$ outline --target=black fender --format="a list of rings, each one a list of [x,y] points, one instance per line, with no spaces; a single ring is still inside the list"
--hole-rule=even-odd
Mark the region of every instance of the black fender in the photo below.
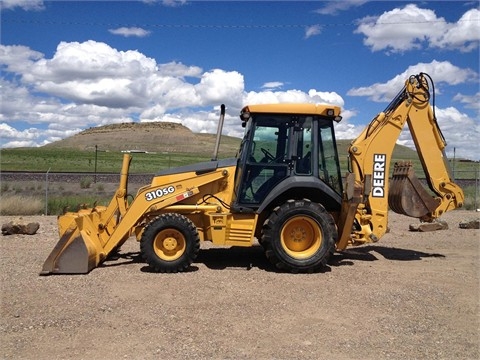
[[[259,214],[263,213],[266,209],[272,208],[289,199],[298,199],[307,198],[314,202],[320,203],[329,211],[340,211],[342,200],[342,196],[326,184],[321,180],[313,177],[297,176],[291,176],[277,184],[269,193],[256,211]]]

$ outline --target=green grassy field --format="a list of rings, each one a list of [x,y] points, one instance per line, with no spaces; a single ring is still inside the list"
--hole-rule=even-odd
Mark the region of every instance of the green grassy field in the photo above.
[[[117,151],[89,151],[74,149],[43,147],[39,148],[0,149],[0,171],[9,171],[70,172],[95,172],[118,173],[121,169],[123,154]],[[159,152],[161,153],[135,153],[131,154],[133,158],[130,169],[130,173],[155,173],[160,170],[210,160],[211,156],[209,152],[195,153]],[[474,179],[480,170],[480,163],[450,160],[450,166],[456,179]],[[396,146],[392,158],[392,169],[394,161],[405,160],[411,160],[419,177],[423,177],[420,162],[416,152],[409,148],[402,146]],[[343,174],[347,172],[347,149],[350,142],[346,140],[339,140],[338,146],[341,168]],[[219,158],[235,157],[233,150],[226,154],[219,154]]]
[[[29,148],[17,148],[13,149],[4,149],[0,150],[1,171],[18,171],[63,172],[89,172],[94,173],[96,168],[96,172],[118,173],[121,168],[123,156],[122,152],[103,152],[85,151],[73,149]],[[200,161],[206,161],[211,158],[204,154],[158,153],[135,153],[131,154],[133,158],[130,169],[130,173],[154,173],[161,169],[199,162]]]
[[[48,214],[60,214],[67,205],[72,211],[80,204],[92,204],[96,202],[102,205],[106,205],[114,192],[116,184],[93,184],[88,176],[77,184],[62,184],[50,183],[48,188],[49,194],[47,207],[45,204],[45,186],[44,181],[31,182],[2,182],[0,194],[2,198],[0,209],[0,215],[12,215],[19,214],[28,215],[45,213],[45,207]],[[120,151],[103,152],[85,151],[73,149],[43,147],[45,148],[27,148],[5,149],[0,150],[0,171],[8,171],[71,172],[85,172],[94,174],[96,169],[97,173],[119,173],[121,168],[123,155]],[[154,154],[140,153],[131,154],[133,158],[130,169],[130,173],[143,174],[154,174],[160,170],[209,160],[211,156],[206,150],[203,154],[163,152]],[[450,163],[455,179],[474,179],[479,177],[480,171],[480,163],[457,161]],[[409,160],[413,162],[418,177],[423,177],[420,162],[415,151],[398,145],[394,151],[392,163],[399,160]],[[479,206],[478,201],[479,189],[474,186],[468,186],[463,189],[466,196],[465,209],[473,209]],[[343,175],[347,172],[347,149],[350,141],[342,140],[338,142],[341,166]],[[235,155],[231,152],[218,158],[231,157]],[[89,184],[82,183],[88,178]]]

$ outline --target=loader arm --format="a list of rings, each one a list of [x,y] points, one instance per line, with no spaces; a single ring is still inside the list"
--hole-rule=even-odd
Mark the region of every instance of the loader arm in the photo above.
[[[221,169],[212,172],[183,179],[179,181],[152,186],[148,186],[140,189],[135,199],[128,209],[121,222],[116,226],[115,230],[110,236],[107,243],[104,246],[104,253],[109,254],[125,236],[131,234],[136,225],[140,224],[144,218],[152,217],[161,212],[169,211],[174,209],[181,212],[181,210],[189,212],[207,210],[220,212],[221,208],[216,205],[202,205],[194,204],[181,206],[176,204],[186,199],[197,195],[202,187],[226,178],[229,174],[227,170]]]
[[[444,149],[446,144],[436,121],[430,101],[429,78],[427,74],[412,75],[406,82],[404,87],[384,111],[378,114],[367,127],[351,144],[349,149],[350,169],[351,173],[347,176],[346,188],[351,190],[344,193],[340,223],[341,235],[336,248],[342,250],[349,244],[357,245],[369,242],[376,242],[386,233],[389,207],[396,212],[430,222],[445,212],[463,206],[464,196],[461,188],[452,181]],[[417,150],[430,188],[434,195],[427,192],[413,173],[412,163],[402,163],[396,164],[390,185],[390,166],[394,147],[406,122],[407,123]]]

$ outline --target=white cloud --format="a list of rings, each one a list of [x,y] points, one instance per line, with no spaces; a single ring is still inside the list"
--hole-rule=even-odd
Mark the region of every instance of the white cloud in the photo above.
[[[13,9],[17,7],[19,7],[26,11],[32,10],[37,11],[44,10],[45,8],[44,4],[42,0],[2,0],[0,3],[0,9]]]
[[[62,42],[58,45],[57,50],[52,59],[40,58],[38,54],[23,48],[20,55],[4,46],[4,53],[12,53],[12,59],[9,64],[11,71],[21,74],[23,82],[35,88],[35,90],[72,101],[78,104],[84,103],[115,108],[144,108],[160,102],[167,107],[175,107],[207,105],[222,99],[240,99],[244,87],[243,76],[236,72],[227,72],[218,69],[203,73],[199,67],[189,67],[179,63],[157,64],[154,59],[149,58],[137,51],[119,51],[103,43],[90,40],[82,43],[74,42],[68,43]],[[198,84],[187,83],[184,77],[196,77],[201,79]],[[28,67],[13,67],[13,63],[18,63],[17,57],[25,63],[29,61]],[[38,57],[38,62],[29,59],[34,56]]]
[[[163,119],[165,115],[167,108],[162,105],[158,104],[153,106],[142,111],[139,117],[142,122],[157,121],[165,121]],[[171,121],[174,122],[180,123],[182,121]]]
[[[206,110],[201,110],[183,109],[175,113],[165,113],[163,109],[159,109],[155,121],[180,123],[196,133],[215,133],[217,129],[220,110],[218,105]],[[244,129],[240,126],[239,111],[233,110],[227,107],[224,121],[223,134],[229,136],[240,137],[243,135]]]
[[[88,104],[63,103],[57,98],[50,96],[46,96],[36,97],[31,93],[29,88],[15,83],[4,80],[0,80],[0,84],[2,92],[2,110],[0,114],[0,121],[13,124],[17,122],[23,122],[41,127],[48,126],[49,129],[55,129],[60,132],[54,136],[59,136],[66,137],[71,129],[78,129],[78,124],[82,124],[86,127],[118,122],[132,121],[123,109],[117,109]],[[44,137],[50,136],[46,131]]]
[[[402,73],[396,76],[385,83],[376,83],[372,85],[364,87],[350,89],[346,94],[352,96],[368,96],[371,100],[379,102],[390,101],[404,85],[406,79],[411,75],[419,74],[421,72],[429,74],[435,82],[437,94],[441,90],[440,83],[445,83],[449,85],[456,85],[468,82],[478,81],[478,73],[470,69],[463,69],[456,66],[447,61],[440,62],[435,60],[429,63],[421,63],[410,66]]]
[[[139,37],[144,37],[148,36],[151,32],[141,28],[135,27],[119,27],[121,28],[113,29],[109,29],[109,32],[115,35],[120,35],[126,37],[132,37],[130,36]]]
[[[476,154],[477,158],[480,153],[480,145],[479,141],[480,137],[480,124],[466,114],[453,107],[449,107],[445,108],[436,108],[436,114],[437,120],[442,131],[447,141],[449,153],[453,153],[453,147],[455,147],[459,150],[458,154],[461,156],[467,156],[473,153]],[[464,132],[458,131],[459,126],[468,130]]]
[[[455,23],[448,23],[443,17],[438,17],[433,10],[420,8],[415,4],[409,4],[402,8],[398,8],[388,11],[377,17],[367,17],[359,20],[359,26],[354,32],[365,35],[364,44],[374,51],[386,50],[390,52],[403,52],[428,46],[445,49],[458,49],[465,52],[477,49],[480,38],[480,11],[476,9],[469,10]]]
[[[478,140],[480,137],[480,124],[466,114],[461,113],[458,109],[451,107],[442,109],[437,107],[435,112],[438,124],[447,143],[446,153],[449,158],[453,158],[454,148],[456,157],[461,158],[474,159],[478,160],[480,152],[480,144]],[[401,134],[398,143],[416,149],[409,132],[405,129]],[[464,129],[467,131],[459,131],[459,129]]]
[[[30,140],[35,138],[36,136],[34,132],[29,129],[23,131],[19,131],[5,123],[0,123],[0,128],[2,135],[2,140],[5,139],[18,139],[20,133],[24,139],[26,139]]]
[[[36,125],[39,136],[34,140],[25,139],[25,134],[20,131],[14,134],[18,141],[30,141],[38,145],[57,140],[70,135],[72,129],[79,131],[78,124],[82,124],[82,128],[113,123],[135,121],[172,121],[179,122],[197,132],[215,132],[218,120],[218,106],[223,103],[227,105],[224,134],[240,137],[244,130],[239,126],[238,115],[241,108],[246,103],[277,102],[328,102],[343,106],[343,100],[339,94],[312,89],[308,93],[298,90],[274,91],[285,83],[279,82],[264,83],[263,91],[246,93],[243,75],[238,72],[219,69],[204,71],[199,67],[186,65],[176,62],[161,64],[137,51],[119,51],[104,43],[89,40],[82,43],[74,42],[61,42],[51,59],[24,46],[0,46],[0,63],[8,76],[0,80],[4,101],[0,120],[11,126],[16,123]],[[16,146],[12,138],[6,146]]]
[[[460,93],[454,96],[453,100],[465,104],[465,108],[472,109],[474,109],[477,113],[478,116],[480,113],[480,92],[477,92],[475,95],[471,96],[460,94]]]
[[[228,105],[223,134],[240,137],[244,130],[239,126],[238,113],[244,104],[294,102],[329,103],[344,107],[344,99],[338,93],[312,89],[307,92],[295,89],[277,91],[276,86],[285,85],[279,81],[266,83],[261,91],[245,91],[244,76],[238,72],[219,69],[204,71],[198,67],[175,62],[161,64],[137,51],[119,51],[106,44],[93,41],[60,43],[51,60],[26,47],[10,46],[0,46],[1,62],[4,72],[9,75],[0,80],[4,103],[0,114],[2,147],[37,146],[69,136],[88,127],[115,123],[137,121],[171,121],[181,123],[195,132],[216,133],[219,113],[218,106],[222,103]],[[403,85],[407,76],[423,71],[429,73],[438,84],[454,85],[478,79],[478,74],[472,70],[459,68],[448,62],[434,62],[411,66],[403,73],[384,83],[378,83],[367,87],[350,89],[349,96],[367,96],[376,101],[389,101]],[[343,122],[335,126],[338,138],[355,138],[364,127],[351,124],[349,120],[356,115],[355,111],[343,110]],[[472,134],[478,134],[478,124],[474,132],[456,122],[455,135],[448,135],[447,140],[457,146],[457,153],[461,154],[468,146],[461,142],[463,129]],[[440,114],[452,122],[460,119],[466,124],[470,124],[473,120],[453,109]],[[473,106],[478,98],[458,94],[454,100]]]
[[[349,122],[351,118],[354,118],[357,114],[357,112],[353,110],[343,110],[341,114],[342,118],[341,122],[335,124],[335,134],[337,139],[347,139],[349,140],[354,139],[363,131],[363,126],[354,125]]]
[[[313,36],[315,36],[321,34],[322,30],[322,26],[318,25],[314,25],[306,27],[305,32],[305,39],[307,39]]]
[[[309,96],[314,102],[319,103],[324,103],[337,105],[341,107],[345,106],[344,105],[344,101],[342,97],[338,94],[334,92],[324,92],[318,91],[314,89],[310,89],[308,93]],[[312,101],[308,101],[306,102],[310,102]]]
[[[16,45],[6,46],[0,44],[0,65],[6,68],[5,70],[8,72],[17,73],[22,73],[26,69],[32,66],[41,59],[43,58],[43,54],[39,52],[32,50],[25,46]]]
[[[268,82],[262,85],[261,89],[278,89],[283,87],[284,85],[284,83],[283,82],[275,81],[273,82]]]
[[[273,91],[268,90],[260,92],[251,91],[245,94],[243,98],[243,104],[279,103],[326,103],[343,107],[344,103],[343,98],[335,92],[323,92],[312,89],[307,93],[299,90]]]
[[[31,128],[20,131],[12,127],[5,123],[0,123],[0,145],[2,148],[15,147],[32,147],[37,145],[37,140],[41,135],[39,130],[35,128]]]
[[[206,105],[214,103],[218,103],[228,99],[230,103],[241,106],[241,100],[244,89],[244,82],[243,75],[235,71],[228,72],[220,69],[215,69],[203,74],[200,83],[195,86],[196,91],[202,100],[202,105]]]
[[[347,94],[351,96],[365,96],[374,101],[379,102],[388,102],[392,100],[399,90],[403,88],[405,80],[410,76],[422,72],[428,73],[435,82],[435,89],[438,94],[442,87],[446,84],[452,86],[474,81],[478,81],[478,73],[469,69],[462,69],[455,66],[448,62],[443,62],[433,61],[427,64],[423,63],[411,66],[404,72],[384,83],[378,83],[368,86],[349,90]],[[476,160],[480,159],[480,152],[478,139],[480,139],[480,125],[479,121],[474,119],[454,108],[450,107],[443,109],[437,106],[435,110],[439,125],[446,139],[448,146],[446,150],[448,156],[453,156],[453,147],[457,150],[457,156]],[[453,99],[464,103],[478,111],[478,107],[479,94],[472,96],[468,96],[457,94]],[[398,143],[415,149],[413,141],[406,127],[400,136]]]
[[[45,145],[51,142],[59,140],[66,137],[72,136],[83,129],[78,128],[56,129],[54,125],[45,130],[33,127],[22,130],[18,130],[11,126],[5,123],[0,123],[0,147],[4,148],[27,147],[35,147]]]
[[[74,42],[70,43],[62,42],[58,45],[57,50],[52,59],[41,58],[36,62],[31,60],[28,67],[14,68],[11,64],[8,69],[21,74],[23,82],[32,86],[38,91],[73,101],[77,103],[87,103],[102,106],[125,108],[133,106],[141,106],[145,104],[144,83],[150,75],[156,72],[156,61],[136,51],[118,51],[103,43],[92,41],[87,41],[83,43]],[[24,59],[29,53],[24,50]]]
[[[162,3],[164,6],[171,7],[183,6],[183,5],[187,4],[187,0],[162,0]]]
[[[353,7],[358,7],[369,1],[367,0],[344,0],[340,1],[325,1],[323,6],[315,11],[316,13],[324,15],[337,15],[340,11],[345,11]]]
[[[112,78],[123,78],[134,79],[139,76],[145,76],[155,71],[156,67],[156,63],[154,59],[147,57],[139,52],[134,50],[124,51],[119,51],[104,43],[89,40],[82,43],[74,42],[60,42],[52,59],[37,61],[27,73],[30,77],[25,76],[25,80],[34,82],[41,81],[50,81],[58,83],[64,81],[70,80],[77,81],[90,81],[100,79],[107,77]]]
[[[187,0],[142,0],[140,1],[146,4],[154,4],[161,3],[163,6],[168,7],[177,7],[185,5],[188,3]]]
[[[438,38],[431,38],[431,45],[440,48],[449,48],[458,49],[462,52],[469,52],[478,48],[480,37],[480,10],[476,9],[471,9],[462,16],[457,23],[449,24],[445,32]]]
[[[164,64],[158,64],[157,68],[159,75],[164,76],[181,77],[179,78],[190,77],[201,77],[202,71],[203,71],[200,67],[194,66],[187,66],[181,63],[175,62],[174,61]]]

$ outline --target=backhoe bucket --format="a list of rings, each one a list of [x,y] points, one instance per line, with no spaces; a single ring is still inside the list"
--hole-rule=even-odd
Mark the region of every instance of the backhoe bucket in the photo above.
[[[60,239],[46,260],[39,275],[58,274],[78,274],[87,273],[100,264],[106,257],[101,241],[98,236],[101,213],[105,211],[106,207],[96,207],[93,209],[85,209],[75,213],[70,212],[58,217],[58,226]]]
[[[411,162],[408,161],[404,162],[399,162],[395,163],[390,185],[388,202],[391,210],[397,213],[412,217],[428,219],[438,206],[437,201],[424,188],[415,174]]]

